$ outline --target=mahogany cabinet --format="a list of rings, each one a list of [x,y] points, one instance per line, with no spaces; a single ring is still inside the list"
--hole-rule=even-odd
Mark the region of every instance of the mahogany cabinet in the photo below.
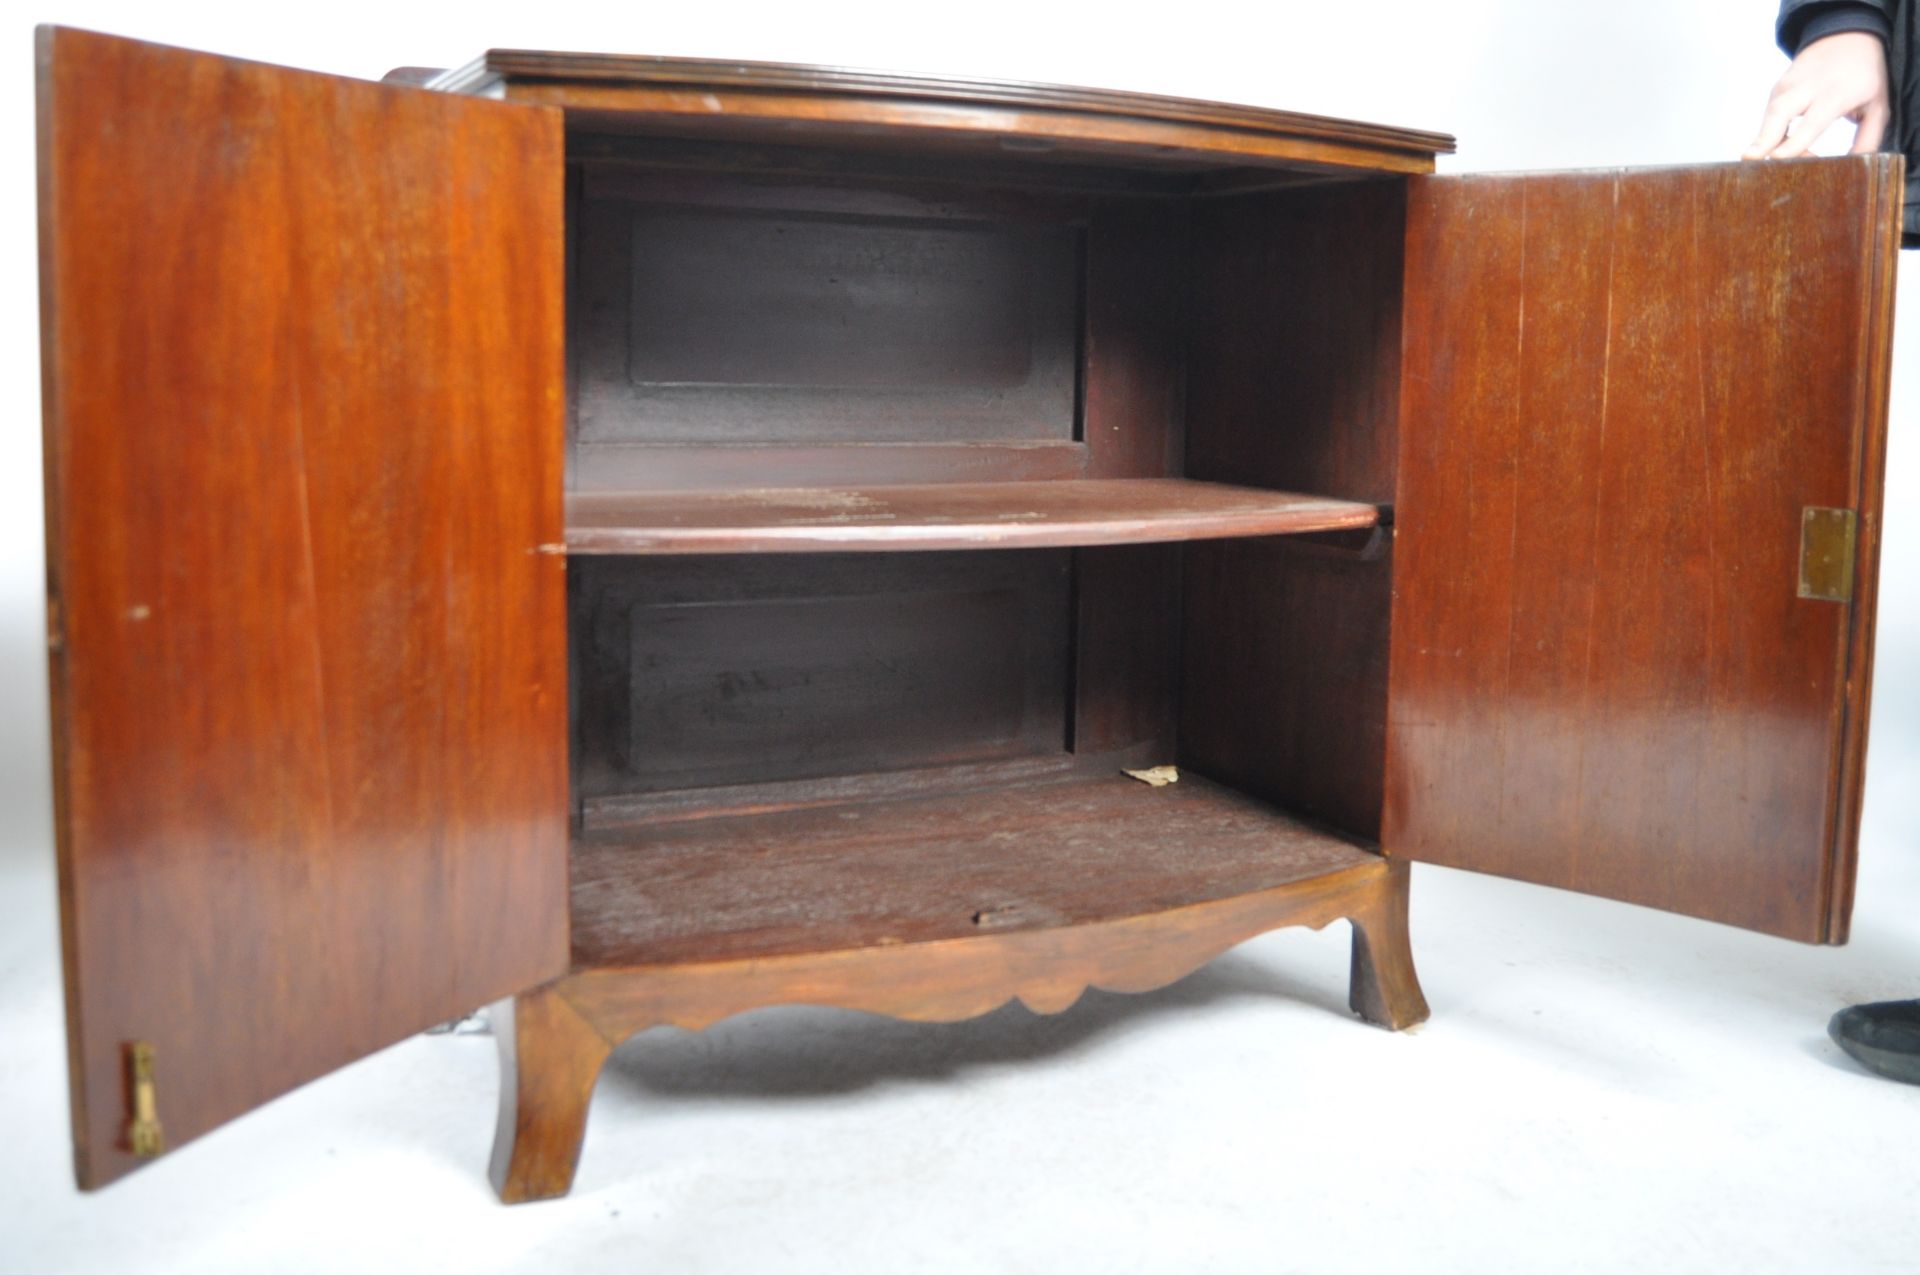
[[[1353,1008],[1391,1028],[1425,1016],[1404,930],[1410,859],[1501,873],[1820,943],[1845,939],[1865,746],[1900,166],[1893,156],[1656,170],[1433,177],[1446,136],[1226,105],[1033,85],[655,58],[496,52],[459,71],[366,84],[61,29],[39,39],[46,458],[56,799],[77,1176],[90,1188],[354,1057],[494,999],[505,1066],[494,1182],[509,1201],[568,1189],[596,1074],[614,1044],[652,1023],[695,1027],[758,1005],[806,1001],[934,1021],[1165,984],[1266,928],[1353,922]]]

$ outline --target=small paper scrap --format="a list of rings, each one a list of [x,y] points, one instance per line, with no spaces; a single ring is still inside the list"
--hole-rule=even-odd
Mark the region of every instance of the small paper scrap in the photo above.
[[[1125,769],[1122,773],[1153,787],[1162,787],[1179,782],[1179,775],[1176,765],[1161,765],[1143,769]]]

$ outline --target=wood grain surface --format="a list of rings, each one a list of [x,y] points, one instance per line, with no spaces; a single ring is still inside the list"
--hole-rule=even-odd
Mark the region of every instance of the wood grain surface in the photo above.
[[[1188,547],[1184,570],[1185,606],[1181,639],[1179,758],[1182,762],[1299,813],[1370,840],[1379,838],[1384,759],[1391,558],[1387,551],[1309,546],[1278,537],[1251,541],[1222,541]]]
[[[1180,664],[1184,546],[1175,544],[1083,548],[1074,552],[1073,707],[1070,744],[1077,755],[1096,755],[1120,749],[1142,749],[1150,764],[1175,759],[1178,709],[1181,692]]]
[[[1286,488],[1391,505],[1396,484],[1405,184],[1379,181],[1208,200],[1194,210],[1193,324],[1188,346],[1186,474],[1191,478]],[[1186,548],[1179,741],[1182,760],[1241,788],[1362,837],[1378,838],[1385,753],[1387,654],[1393,565],[1390,529],[1346,545],[1289,537],[1211,542]]]
[[[967,145],[987,153],[1076,160],[1099,157],[1146,166],[1189,165],[1204,169],[1227,165],[1431,172],[1434,154],[1453,151],[1453,138],[1442,134],[1246,106],[1089,88],[789,64],[496,49],[432,82],[436,88],[563,106],[577,125],[671,135],[676,125],[691,135],[749,140],[858,140],[884,128],[891,139],[912,139],[922,146]]]
[[[1081,925],[1257,892],[1366,864],[1375,856],[1361,844],[1302,824],[1277,809],[1189,773],[1159,789],[1118,773],[965,793],[704,819],[583,837],[574,847],[574,965],[580,969],[744,959],[960,938],[988,931]]]
[[[679,554],[1028,548],[1136,543],[1266,535],[1372,526],[1378,517],[1377,507],[1363,502],[1176,479],[1093,479],[1069,481],[920,484],[872,487],[718,489],[686,492],[577,492],[568,496],[566,546],[571,554]]]
[[[575,372],[571,480],[575,489],[605,491],[782,485],[809,486],[1176,476],[1180,470],[1189,252],[1184,202],[1061,193],[1014,175],[949,164],[936,177],[908,163],[902,172],[814,168],[790,169],[793,147],[758,157],[769,169],[726,166],[730,152],[702,153],[713,168],[648,167],[625,157],[582,162],[572,251],[595,267],[578,275],[569,320]]]
[[[1053,481],[1085,477],[1090,449],[1079,441],[1033,441],[1022,443],[988,440],[943,444],[926,443],[814,444],[798,446],[731,446],[574,443],[570,491],[614,494],[664,490],[701,491],[723,488],[759,488],[772,481],[788,487],[818,488],[917,485],[954,482]]]
[[[1191,252],[1187,208],[1182,201],[1108,200],[1095,203],[1084,235],[1084,331],[1081,338],[1080,436],[1088,448],[1087,478],[1172,478],[1182,474],[1186,406]]]
[[[583,449],[642,444],[725,448],[1073,441],[1075,427],[1080,245],[1075,209],[972,188],[907,182],[827,183],[754,174],[651,172],[628,166],[586,165],[575,213],[576,255],[593,266],[577,274],[570,318],[574,368],[573,434]]]
[[[576,680],[574,722],[576,791],[592,812],[613,797],[686,790],[688,799],[723,805],[731,789],[1058,755],[1065,749],[1071,613],[1068,554],[1054,551],[897,555],[593,557],[574,563],[570,636]]]
[[[1281,926],[1321,927],[1344,917],[1354,922],[1349,1003],[1365,1021],[1397,1030],[1422,1022],[1429,1012],[1414,971],[1407,934],[1407,866],[1350,848],[1339,859],[1329,855],[1323,871],[1289,880],[1283,870],[1250,893],[1218,895],[1158,912],[1137,909],[1164,905],[1169,896],[1148,892],[1114,908],[1092,907],[1069,924],[1045,923],[981,929],[956,937],[621,968],[585,968],[497,1008],[503,1084],[492,1163],[494,1185],[506,1203],[563,1196],[572,1186],[597,1073],[615,1045],[647,1027],[669,1024],[692,1030],[761,1006],[795,1003],[846,1007],[929,1023],[977,1017],[1016,999],[1038,1014],[1063,1013],[1091,988],[1142,993],[1167,985],[1249,938]],[[1300,867],[1297,836],[1284,835],[1282,855]]]
[[[1421,179],[1412,183],[1384,843],[1389,853],[1582,890],[1814,942],[1844,938],[1870,643],[1873,549],[1861,548],[1862,588],[1852,605],[1796,597],[1802,511],[1809,505],[1858,510],[1863,542],[1876,541],[1898,159],[1880,156],[1773,164],[1533,176]]]
[[[67,30],[43,29],[39,45],[45,411],[56,800],[77,1174],[91,1188],[129,1171],[122,1053],[134,1039],[153,1044],[160,1120],[173,1147],[292,1087],[433,1023],[557,973],[566,961],[564,559],[536,551],[561,537],[561,128],[557,114],[307,74]]]

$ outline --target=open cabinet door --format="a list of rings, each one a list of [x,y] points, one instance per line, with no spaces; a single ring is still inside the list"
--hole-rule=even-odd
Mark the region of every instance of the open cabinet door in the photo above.
[[[1897,157],[1513,176],[1413,178],[1410,197],[1383,848],[1390,854],[1604,895],[1807,941],[1844,942],[1851,898],[1866,731],[1901,168]]]
[[[39,33],[41,232],[54,763],[75,1144],[80,1184],[92,1188],[282,1092],[417,1030],[562,972],[567,959],[564,560],[543,549],[562,540],[562,136],[557,113],[362,83],[57,29]]]

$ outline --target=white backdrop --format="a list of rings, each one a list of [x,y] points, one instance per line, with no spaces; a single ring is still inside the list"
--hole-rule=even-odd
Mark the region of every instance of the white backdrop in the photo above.
[[[496,1209],[481,1177],[495,1068],[484,1040],[417,1038],[278,1102],[94,1199],[68,1185],[46,783],[31,36],[25,17],[0,30],[11,60],[0,112],[0,460],[0,1108],[0,1272],[342,1270],[1309,1270],[1837,1270],[1909,1268],[1920,1234],[1911,1196],[1920,1092],[1860,1076],[1818,1034],[1827,1013],[1851,1000],[1920,994],[1920,818],[1906,782],[1920,753],[1920,516],[1920,252],[1903,265],[1862,904],[1850,949],[1821,951],[1559,893],[1423,868],[1415,896],[1415,944],[1435,1019],[1415,1037],[1371,1032],[1343,1017],[1344,935],[1283,930],[1152,997],[1091,997],[1070,1014],[1039,1022],[1015,1010],[948,1030],[800,1008],[738,1019],[695,1037],[666,1032],[617,1058],[597,1097],[580,1187],[567,1202]],[[1778,71],[1768,0],[1378,0],[1292,4],[804,3],[591,6],[469,0],[456,6],[41,0],[44,20],[348,75],[464,61],[489,45],[789,60],[1063,82],[1207,97],[1454,132],[1462,143],[1442,171],[1692,162],[1733,158],[1750,137]]]
[[[1085,84],[1236,101],[1454,132],[1461,147],[1443,171],[1691,162],[1734,157],[1756,128],[1766,90],[1785,63],[1770,45],[1771,5],[1764,0],[1612,0],[1604,4],[1544,4],[1534,0],[1371,0],[1366,5],[1222,2],[1142,5],[985,1],[954,7],[847,0],[802,4],[743,0],[705,5],[542,5],[484,0],[445,6],[338,0],[320,7],[182,0],[170,4],[47,2],[41,16],[50,21],[341,74],[376,77],[395,65],[454,65],[489,47],[576,49],[803,61]],[[10,29],[15,69],[0,111],[0,327],[0,400],[15,406],[0,429],[0,832],[13,853],[48,854],[44,690],[31,37],[24,22]],[[1897,799],[1895,776],[1920,747],[1920,531],[1905,498],[1920,488],[1913,377],[1897,374],[1872,762],[1872,801]],[[1920,317],[1900,333],[1895,369],[1920,367]],[[1908,255],[1904,298],[1920,290],[1920,253]]]

